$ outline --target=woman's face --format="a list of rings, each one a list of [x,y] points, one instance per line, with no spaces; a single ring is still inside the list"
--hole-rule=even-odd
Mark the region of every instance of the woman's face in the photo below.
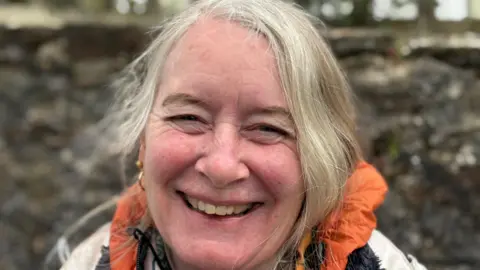
[[[176,269],[261,269],[271,262],[275,254],[290,235],[301,208],[304,192],[298,155],[296,151],[295,130],[281,87],[274,57],[266,40],[233,23],[205,18],[190,28],[168,57],[158,94],[146,129],[140,158],[144,161],[145,182],[148,204],[154,222],[170,249]]]

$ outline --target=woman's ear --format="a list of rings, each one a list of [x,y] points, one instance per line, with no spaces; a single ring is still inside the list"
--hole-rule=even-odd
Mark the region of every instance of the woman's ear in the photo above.
[[[142,162],[142,163],[144,162],[145,150],[145,138],[143,134],[143,132],[140,138],[140,144],[138,157],[138,161]]]

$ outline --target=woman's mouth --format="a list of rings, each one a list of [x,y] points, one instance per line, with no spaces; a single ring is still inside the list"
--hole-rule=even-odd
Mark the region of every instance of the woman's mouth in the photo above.
[[[214,205],[189,196],[184,193],[180,193],[180,194],[189,208],[195,211],[211,216],[227,216],[232,217],[237,216],[241,216],[245,215],[249,213],[263,203],[252,203],[236,205]]]

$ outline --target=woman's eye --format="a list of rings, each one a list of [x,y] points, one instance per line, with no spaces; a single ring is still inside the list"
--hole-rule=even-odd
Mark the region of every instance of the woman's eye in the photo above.
[[[283,136],[287,136],[289,135],[286,131],[282,130],[282,129],[267,125],[260,125],[256,128],[262,132],[275,134]]]
[[[194,122],[197,121],[201,121],[200,118],[194,115],[190,115],[186,114],[188,115],[180,115],[168,117],[167,119],[171,121],[190,121]]]
[[[283,129],[271,125],[263,124],[258,124],[260,125],[255,125],[247,129],[244,133],[245,136],[251,140],[257,142],[261,144],[273,144],[279,142],[285,138],[290,137],[289,133]]]
[[[201,134],[205,132],[208,128],[208,126],[206,122],[201,118],[197,116],[189,114],[186,114],[182,115],[178,115],[167,117],[165,120],[169,122],[176,129],[185,133],[192,134]]]

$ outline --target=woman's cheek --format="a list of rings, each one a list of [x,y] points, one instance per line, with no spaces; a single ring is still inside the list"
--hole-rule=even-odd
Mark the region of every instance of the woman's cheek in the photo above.
[[[297,194],[302,192],[304,184],[301,175],[301,170],[296,153],[284,145],[280,144],[274,146],[268,147],[270,149],[264,149],[263,154],[255,155],[258,157],[255,163],[256,171],[261,175],[261,179],[264,179],[266,185],[277,194],[292,195]]]
[[[179,170],[186,170],[189,164],[193,162],[198,151],[198,143],[199,139],[194,136],[180,132],[174,129],[170,129],[160,133],[152,132],[147,138],[145,151],[146,153],[145,161],[147,168],[150,167],[152,173],[156,175],[168,176]]]

